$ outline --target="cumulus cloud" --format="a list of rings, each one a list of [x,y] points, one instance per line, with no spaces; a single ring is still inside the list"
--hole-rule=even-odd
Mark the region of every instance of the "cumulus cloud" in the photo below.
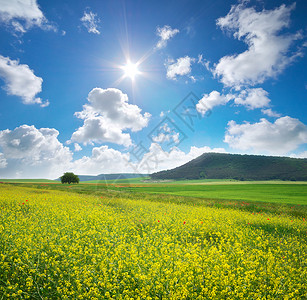
[[[306,151],[296,154],[293,153],[289,155],[290,157],[295,158],[306,158],[307,160],[307,151]]]
[[[253,85],[264,82],[265,79],[276,76],[290,63],[298,56],[302,54],[300,49],[291,53],[290,48],[295,41],[303,36],[299,33],[295,34],[287,34],[282,31],[289,26],[290,16],[291,11],[295,8],[295,4],[290,6],[282,5],[276,9],[257,11],[253,8],[249,8],[245,7],[246,1],[237,5],[233,5],[227,16],[217,19],[217,25],[233,33],[234,37],[244,42],[248,45],[248,49],[241,53],[222,57],[215,66],[214,74],[221,78],[221,82],[226,86],[231,86]]]
[[[77,152],[82,150],[82,148],[78,143],[74,143],[74,151]]]
[[[278,118],[281,117],[281,114],[280,114],[276,112],[272,111],[273,110],[269,108],[267,109],[262,109],[261,112],[266,115],[270,117],[274,117]]]
[[[2,168],[6,168],[7,164],[6,158],[4,157],[3,153],[0,153],[0,170]]]
[[[179,144],[180,140],[179,135],[180,137],[180,133],[175,131],[175,129],[171,129],[167,123],[163,123],[165,124],[159,128],[156,136],[152,136],[152,140],[153,142],[161,144],[165,142],[171,142],[168,144],[176,143],[174,144]]]
[[[270,100],[268,97],[268,92],[260,88],[248,88],[243,90],[239,93],[233,93],[224,95],[217,91],[213,91],[209,94],[204,94],[203,96],[196,105],[197,111],[204,115],[211,110],[216,106],[222,105],[226,105],[229,101],[234,100],[234,103],[238,105],[244,105],[247,109],[252,110],[258,108],[268,107],[270,104]],[[270,109],[263,110],[261,112],[270,116],[275,116],[279,117],[281,116],[276,114]]]
[[[151,173],[174,168],[186,163],[204,153],[210,152],[214,152],[225,153],[225,149],[221,148],[212,148],[205,146],[200,148],[192,146],[187,154],[175,146],[168,152],[163,150],[161,146],[156,143],[152,143],[148,152],[144,156],[140,163],[134,166],[134,169],[141,173]]]
[[[260,122],[252,124],[248,122],[241,124],[237,124],[234,120],[228,122],[228,126],[224,141],[232,148],[246,151],[250,150],[256,153],[264,154],[283,155],[295,150],[298,146],[307,142],[307,126],[297,119],[286,116],[278,119],[273,124],[264,118],[260,120]]]
[[[166,47],[168,40],[175,36],[180,31],[177,29],[173,29],[168,25],[166,25],[162,27],[157,27],[156,33],[160,38],[156,46],[157,49],[160,49]]]
[[[172,141],[177,144],[178,144],[180,140],[179,139],[179,133],[173,133],[167,134],[163,133],[159,133],[158,135],[153,137],[152,140],[157,143],[167,142]]]
[[[161,146],[157,143],[152,143],[140,162],[132,162],[131,160],[130,153],[123,153],[117,150],[107,147],[109,146],[94,147],[91,156],[85,156],[80,159],[73,162],[72,170],[78,174],[91,174],[95,175],[101,173],[113,173],[124,172],[131,173],[148,174],[159,171],[177,167],[207,152],[215,152],[226,153],[225,149],[221,148],[200,147],[200,148],[192,146],[187,154],[176,147],[175,147],[169,152],[163,150]]]
[[[129,153],[121,153],[120,151],[110,148],[107,146],[102,146],[100,147],[94,147],[92,150],[91,156],[85,156],[78,160],[74,161],[72,165],[72,169],[75,173],[80,174],[84,174],[95,175],[103,173],[111,173],[132,172],[134,171],[132,167],[129,163],[130,156]]]
[[[13,27],[16,32],[23,33],[35,25],[43,29],[48,30],[52,30],[56,31],[56,28],[52,25],[48,24],[48,21],[45,17],[43,13],[38,5],[36,0],[0,0],[0,21],[5,23]]]
[[[176,80],[178,75],[180,76],[189,75],[191,72],[191,64],[196,60],[193,58],[188,57],[190,56],[186,56],[184,57],[178,58],[176,62],[172,61],[171,61],[166,64],[167,68],[167,78],[174,80]]]
[[[247,89],[242,91],[238,96],[236,96],[234,101],[236,104],[246,106],[247,108],[252,110],[258,108],[268,107],[270,103],[270,99],[268,97],[268,92],[264,90],[261,88],[250,88],[252,89]]]
[[[30,69],[28,65],[24,64],[20,64],[18,60],[11,60],[10,58],[6,57],[0,55],[0,76],[6,84],[4,88],[9,95],[13,95],[21,97],[24,104],[39,104],[43,107],[49,105],[49,101],[43,102],[41,98],[35,96],[41,92],[43,79],[35,75],[33,70]]]
[[[226,153],[225,149],[221,148],[200,147],[200,148],[192,146],[187,154],[176,147],[175,147],[169,152],[163,150],[161,146],[156,143],[152,143],[140,162],[132,162],[131,160],[130,153],[123,153],[117,150],[107,147],[109,146],[94,147],[90,156],[85,156],[80,159],[73,162],[72,169],[76,174],[89,174],[96,175],[102,173],[113,173],[124,172],[131,173],[148,174],[159,171],[177,167],[207,152],[215,152]]]
[[[118,89],[112,88],[105,89],[95,88],[89,93],[88,98],[89,104],[84,105],[82,111],[74,114],[79,118],[84,120],[84,125],[72,134],[71,141],[78,142],[85,144],[95,142],[110,142],[127,146],[131,145],[131,139],[129,133],[122,132],[129,129],[134,132],[139,131],[148,125],[148,122],[151,115],[148,113],[141,114],[141,110],[137,105],[129,104],[128,101],[128,96]]]
[[[87,9],[84,13],[81,19],[83,26],[87,29],[89,33],[100,34],[100,32],[98,29],[98,25],[100,22],[100,20],[96,14],[91,11]]]
[[[230,100],[234,98],[235,97],[231,94],[224,95],[219,93],[218,91],[213,91],[209,94],[204,94],[203,96],[196,105],[196,107],[197,111],[204,115],[209,111],[213,109],[216,106],[223,105],[227,104]]]
[[[89,117],[84,120],[84,124],[77,131],[73,133],[71,140],[80,142],[85,144],[90,143],[96,142],[97,143],[108,142],[120,144],[127,146],[132,144],[130,136],[128,133],[123,133],[121,127],[116,127],[113,125],[111,120],[105,119],[100,116],[96,117]]]
[[[63,172],[69,168],[69,165],[72,159],[72,154],[68,147],[64,147],[57,138],[59,133],[57,130],[50,128],[44,128],[38,129],[33,126],[23,125],[12,130],[7,129],[7,130],[0,131],[0,148],[2,152],[0,159],[0,163],[3,167],[0,171],[0,177],[14,177],[18,176],[22,178],[30,177],[35,178],[56,178]]]
[[[0,132],[0,178],[46,178],[55,179],[67,171],[71,171],[77,174],[90,174],[95,175],[103,173],[117,173],[121,172],[150,173],[166,169],[177,167],[193,159],[206,152],[226,152],[224,148],[197,147],[193,147],[186,153],[175,147],[168,151],[164,151],[159,143],[152,143],[140,162],[131,161],[130,152],[121,152],[105,145],[98,147],[94,147],[90,156],[84,156],[80,159],[73,161],[73,153],[58,140],[59,133],[56,129],[50,128],[44,128],[38,129],[33,126],[23,125],[12,130],[7,129]],[[78,144],[74,144],[75,148],[79,149]]]
[[[72,171],[78,174],[90,174],[127,172],[133,172],[132,168],[128,163],[130,157],[129,153],[122,153],[106,146],[94,147],[91,156],[85,156],[80,159],[73,161],[73,153],[57,139],[59,133],[56,129],[48,128],[44,128],[38,129],[33,126],[23,125],[13,130],[6,130],[0,131],[0,149],[3,153],[0,152],[0,178],[48,178],[53,179],[57,178],[67,171]],[[76,152],[82,149],[78,144],[74,144]]]

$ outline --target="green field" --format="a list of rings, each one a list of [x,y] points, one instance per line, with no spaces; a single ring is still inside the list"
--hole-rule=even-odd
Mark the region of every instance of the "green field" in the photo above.
[[[0,182],[4,182],[21,183],[52,183],[56,182],[54,180],[42,179],[0,179]]]
[[[78,184],[64,185],[58,182],[54,182],[50,183],[46,182],[38,183],[33,182],[23,183],[21,182],[9,183],[17,186],[32,187],[41,191],[56,190],[73,192],[79,194],[115,196],[122,196],[137,199],[150,195],[160,195],[153,198],[155,202],[168,200],[167,201],[176,204],[217,207],[234,209],[244,211],[248,211],[278,213],[285,213],[289,215],[307,217],[306,213],[307,201],[307,182],[261,181],[257,182],[247,181],[217,181],[215,182],[211,180],[172,182],[157,183],[143,182],[138,179],[133,179],[134,183],[129,180],[123,180],[121,184],[117,181],[92,182],[92,183],[85,182]]]
[[[194,185],[190,184],[180,185],[163,185],[139,187],[132,187],[126,188],[135,191],[139,191],[147,193],[159,193],[183,196],[207,198],[214,199],[231,200],[254,201],[258,201],[278,203],[296,204],[305,205],[307,204],[307,184],[265,184],[259,183],[257,184],[228,184]]]
[[[79,182],[84,184],[91,183],[101,184],[106,183],[119,183],[117,184],[123,183],[128,184],[139,183],[143,183],[144,181],[149,179],[149,177],[139,177],[135,178],[124,179],[110,180],[95,180]]]

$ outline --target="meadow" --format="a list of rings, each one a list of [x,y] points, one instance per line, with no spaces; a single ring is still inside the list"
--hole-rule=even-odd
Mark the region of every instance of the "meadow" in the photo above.
[[[233,183],[231,184],[209,184],[205,185],[195,184],[172,184],[141,186],[132,186],[126,188],[136,191],[136,190],[148,193],[158,193],[182,196],[196,197],[227,200],[231,199],[233,200],[256,201],[296,204],[306,204],[306,198],[307,184],[271,184],[267,183],[249,184],[237,184]]]
[[[33,183],[0,184],[0,299],[227,299],[307,299],[307,197],[305,184],[213,184],[182,185],[134,183],[64,185],[32,182]]]

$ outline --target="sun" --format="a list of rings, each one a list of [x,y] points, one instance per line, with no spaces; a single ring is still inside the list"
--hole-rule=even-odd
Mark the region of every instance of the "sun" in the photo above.
[[[138,69],[138,65],[133,63],[129,61],[128,61],[125,66],[122,67],[123,71],[124,71],[124,75],[125,77],[129,77],[130,79],[134,80],[134,79],[136,75],[140,74],[140,71]]]

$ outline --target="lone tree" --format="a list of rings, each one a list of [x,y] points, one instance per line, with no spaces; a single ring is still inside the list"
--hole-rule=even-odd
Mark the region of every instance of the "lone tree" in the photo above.
[[[79,177],[73,173],[71,172],[67,172],[65,173],[64,174],[64,175],[60,177],[61,181],[62,184],[67,183],[69,184],[74,183],[79,183]]]

